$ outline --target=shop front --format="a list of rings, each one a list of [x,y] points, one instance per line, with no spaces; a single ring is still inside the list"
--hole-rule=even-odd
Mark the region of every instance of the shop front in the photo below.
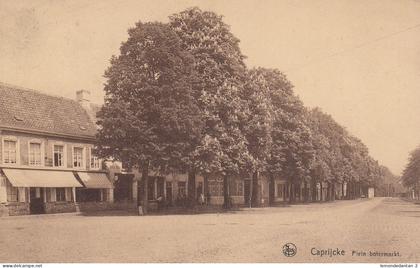
[[[76,188],[83,187],[76,179],[71,171],[38,170],[28,169],[23,169],[3,168],[0,174],[0,180],[2,181],[0,190],[3,194],[0,195],[1,199],[0,202],[6,209],[8,215],[41,214],[46,213],[76,212],[75,197]]]

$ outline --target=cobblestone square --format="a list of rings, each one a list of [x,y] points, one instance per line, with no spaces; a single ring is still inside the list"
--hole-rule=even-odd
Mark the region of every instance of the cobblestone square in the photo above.
[[[249,209],[233,212],[216,214],[132,216],[118,214],[106,216],[86,216],[71,214],[11,217],[0,219],[0,262],[195,262],[394,262],[416,262],[420,257],[420,232],[419,228],[420,206],[395,198],[376,198],[372,200],[365,199],[284,207]],[[297,254],[293,257],[283,256],[282,248],[285,243],[293,243],[297,248]],[[390,252],[400,252],[398,257],[370,256],[370,251],[379,253]],[[328,249],[345,251],[344,256],[328,256]],[[316,255],[324,249],[324,256]]]

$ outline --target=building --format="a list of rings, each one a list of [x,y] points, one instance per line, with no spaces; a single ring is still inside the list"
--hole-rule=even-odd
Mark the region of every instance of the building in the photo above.
[[[367,197],[370,198],[374,198],[375,196],[375,191],[374,187],[369,187],[368,189],[368,193]]]
[[[0,83],[0,215],[15,215],[68,212],[126,207],[136,203],[136,196],[133,192],[133,178],[121,173],[121,168],[112,164],[105,165],[102,161],[95,156],[93,150],[96,132],[95,115],[99,107],[89,102],[89,92],[85,90],[78,91],[76,100],[44,94],[36,91]],[[118,176],[122,177],[117,184],[118,188],[114,189],[113,180]],[[114,194],[115,190],[118,196],[118,202],[114,202]]]
[[[224,201],[223,188],[223,177],[215,174],[206,176],[199,174],[196,175],[196,179],[193,186],[189,185],[188,174],[181,174],[157,175],[150,172],[148,180],[148,197],[150,209],[156,208],[155,204],[159,196],[164,198],[166,206],[177,206],[181,207],[186,205],[191,191],[195,191],[194,194],[198,202],[199,195],[204,194],[208,205],[218,206],[222,205]],[[252,181],[249,176],[243,175],[234,176],[229,178],[229,195],[234,206],[249,206],[251,201]],[[258,182],[258,205],[262,206],[266,206],[270,205],[270,195],[269,193],[271,188],[268,180],[262,175]],[[285,185],[285,181],[278,179],[275,183],[274,193],[275,203],[282,203],[288,201],[284,194]],[[141,204],[143,190],[141,182],[141,175],[135,171],[135,178],[139,181],[138,186],[138,196],[139,204]]]

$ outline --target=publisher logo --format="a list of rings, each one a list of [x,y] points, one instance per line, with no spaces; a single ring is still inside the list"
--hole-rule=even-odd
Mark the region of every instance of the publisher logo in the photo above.
[[[297,251],[297,247],[292,243],[286,243],[283,247],[283,254],[287,257],[292,257],[296,255]]]

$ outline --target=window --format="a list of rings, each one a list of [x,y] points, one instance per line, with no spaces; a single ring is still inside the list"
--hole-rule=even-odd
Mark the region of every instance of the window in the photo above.
[[[186,196],[186,182],[178,182],[178,195],[184,197]]]
[[[73,150],[73,167],[77,168],[81,168],[84,167],[83,162],[83,148],[79,147],[74,147]]]
[[[93,155],[92,153],[92,149],[90,149],[90,168],[93,169],[100,169],[100,162],[99,158]]]
[[[29,143],[29,165],[34,166],[38,166],[42,165],[42,160],[41,147],[41,143],[36,143],[33,142]]]
[[[4,140],[3,145],[3,163],[8,164],[16,164],[17,162],[17,141],[9,140]]]
[[[223,183],[219,181],[213,180],[209,180],[209,192],[211,196],[223,196]]]
[[[148,200],[155,200],[155,177],[149,177],[148,180],[148,188],[147,186],[148,192]]]
[[[244,195],[243,186],[243,182],[241,181],[237,181],[236,184],[236,190],[235,195],[239,196],[243,196]]]
[[[76,191],[76,200],[79,202],[100,202],[102,194],[101,195],[102,189],[85,189],[77,188]]]
[[[284,184],[277,184],[277,197],[279,198],[283,198],[284,188]]]
[[[53,154],[53,166],[56,167],[63,167],[65,166],[64,153],[64,146],[60,145],[54,145]]]
[[[61,201],[66,201],[66,199],[65,188],[56,188],[56,201],[60,202]]]
[[[170,203],[168,204],[172,204],[173,197],[172,196],[172,182],[168,181],[166,183],[166,200]]]
[[[10,202],[18,202],[19,200],[19,189],[16,187],[8,187],[7,196],[7,201]]]

